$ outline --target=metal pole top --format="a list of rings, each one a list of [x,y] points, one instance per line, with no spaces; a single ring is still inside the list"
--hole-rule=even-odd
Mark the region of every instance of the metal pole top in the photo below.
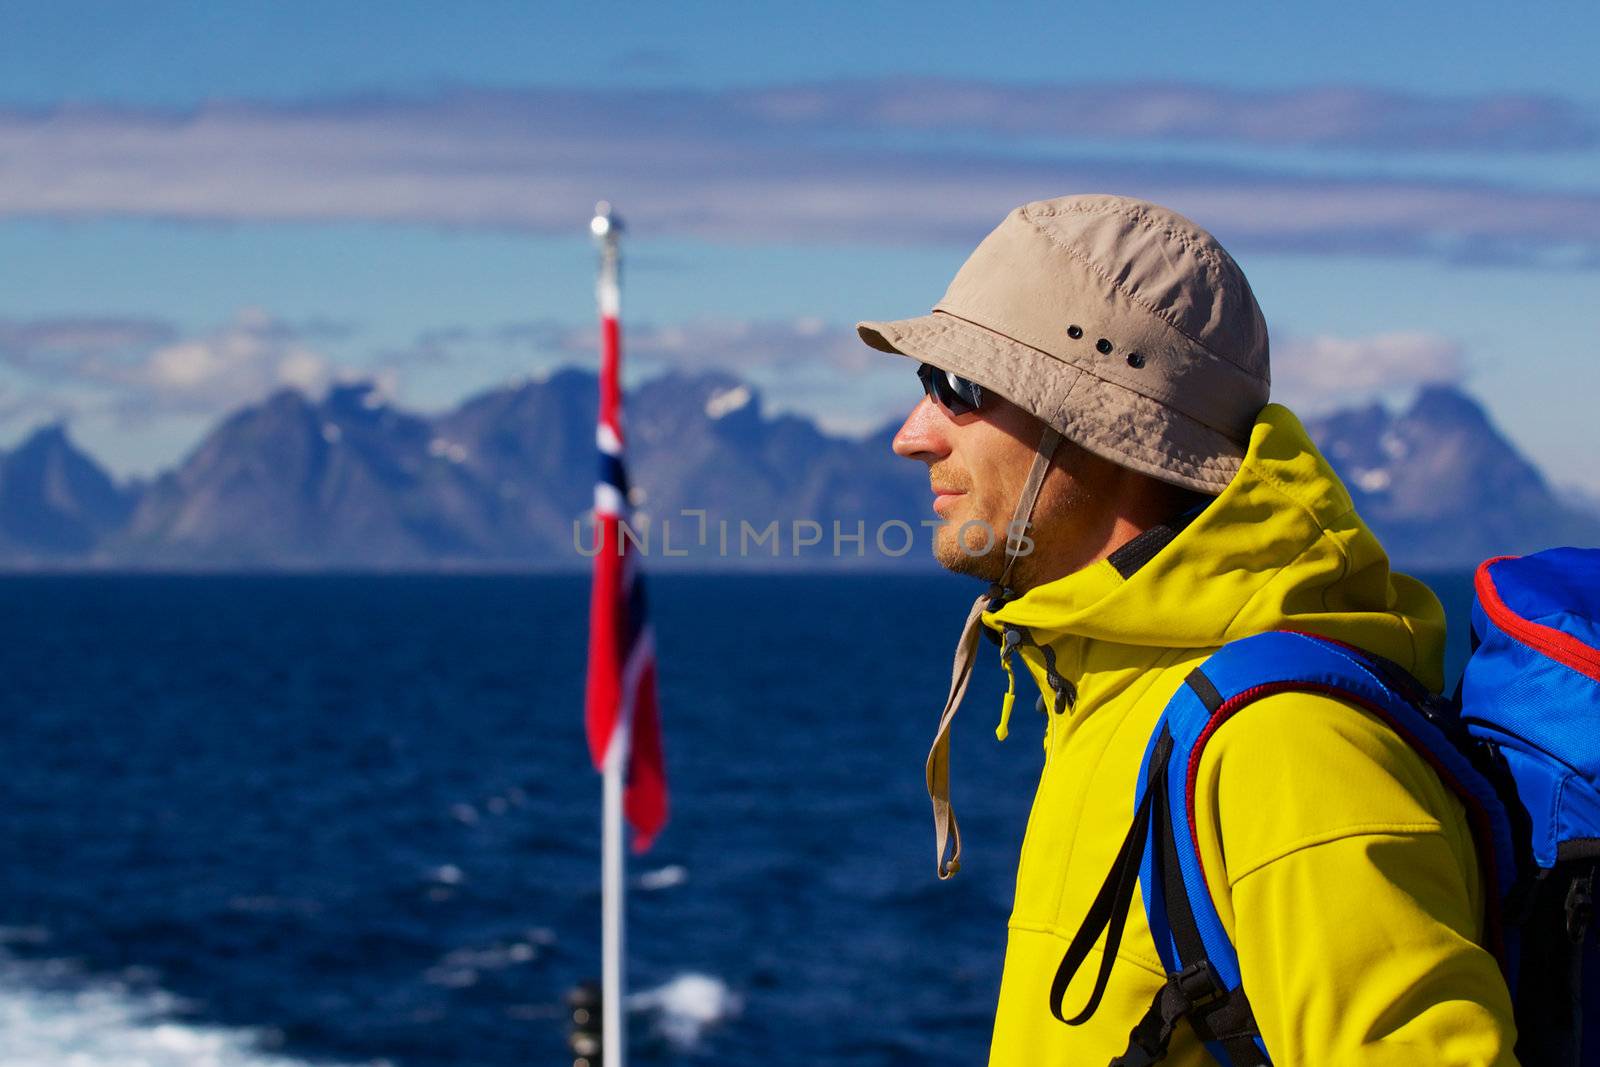
[[[595,238],[605,244],[614,244],[624,229],[622,219],[615,214],[609,201],[602,200],[596,204],[595,213],[590,225],[591,232]]]

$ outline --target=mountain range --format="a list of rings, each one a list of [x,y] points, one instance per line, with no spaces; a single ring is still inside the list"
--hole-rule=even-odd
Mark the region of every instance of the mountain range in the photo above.
[[[370,382],[337,385],[318,401],[289,389],[227,415],[178,466],[144,482],[119,485],[55,423],[0,456],[0,565],[12,568],[248,569],[388,569],[503,566],[582,567],[596,468],[593,373],[567,368],[548,377],[478,394],[443,414],[425,415],[395,407]],[[893,562],[909,535],[914,545],[898,559],[926,566],[927,536],[916,524],[931,516],[925,469],[891,455],[892,425],[858,439],[829,435],[801,416],[765,413],[757,390],[724,373],[656,377],[629,394],[628,448],[638,529],[656,566],[730,562],[766,566],[806,565],[822,561]],[[1346,482],[1359,509],[1401,564],[1448,569],[1557,543],[1600,544],[1600,516],[1559,497],[1466,393],[1438,385],[1423,390],[1403,412],[1372,405],[1308,420],[1307,427]],[[875,537],[897,518],[908,528]]]

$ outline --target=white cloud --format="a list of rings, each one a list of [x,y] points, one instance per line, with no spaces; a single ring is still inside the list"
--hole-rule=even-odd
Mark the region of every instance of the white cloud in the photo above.
[[[664,374],[724,372],[756,387],[767,413],[800,412],[832,432],[851,434],[873,429],[910,408],[921,394],[911,361],[874,351],[860,341],[852,325],[827,321],[813,315],[790,318],[748,319],[705,317],[673,322],[630,322],[624,326],[623,344],[628,380],[635,383]],[[407,349],[382,353],[387,361],[409,368],[473,368],[475,372],[503,365],[512,381],[530,372],[546,373],[559,366],[595,367],[599,343],[598,330],[591,325],[575,327],[547,320],[509,323],[490,328],[444,327],[423,332]]]
[[[828,322],[813,315],[790,318],[750,319],[706,317],[666,323],[630,322],[624,326],[624,348],[628,364],[648,374],[677,371],[725,370],[738,376],[777,368],[789,370],[817,366],[852,374],[878,365],[882,357],[861,343],[853,327]],[[480,329],[459,326],[431,329],[419,335],[407,349],[385,353],[385,357],[399,364],[492,363],[499,357],[512,356],[519,368],[547,367],[570,362],[590,364],[599,350],[599,332],[593,324],[575,327],[547,319]]]
[[[344,376],[322,348],[321,339],[345,328],[289,322],[249,307],[210,331],[183,337],[169,326],[150,323],[133,330],[82,326],[93,319],[22,323],[0,321],[0,354],[21,377],[11,384],[0,380],[0,423],[36,422],[41,414],[87,419],[103,427],[112,419],[126,435],[162,433],[175,444],[180,425],[189,436],[232,409],[286,386],[314,395]],[[853,433],[877,428],[907,412],[921,396],[910,361],[873,352],[859,341],[851,325],[807,317],[766,319],[698,318],[671,323],[630,322],[623,338],[633,383],[665,373],[724,371],[759,390],[764,412],[800,412],[835,432]],[[1399,331],[1362,336],[1320,335],[1289,337],[1273,347],[1274,398],[1313,413],[1402,393],[1424,384],[1461,381],[1467,368],[1462,346],[1447,336],[1421,331]],[[387,352],[370,403],[387,403],[399,393],[396,366],[410,374],[426,367],[450,377],[472,367],[471,379],[494,381],[493,367],[593,366],[598,340],[595,329],[535,320],[484,328],[453,326],[426,331],[405,351]],[[715,399],[717,413],[726,414],[754,397],[732,388]]]
[[[1016,203],[1077,190],[1112,189],[1172,204],[1239,246],[1257,250],[1334,250],[1479,261],[1534,261],[1589,267],[1600,265],[1600,195],[1587,188],[1565,190],[1345,167],[1339,177],[1311,177],[1303,170],[1081,153],[1082,140],[1248,146],[1258,149],[1353,149],[1402,155],[1417,148],[1477,152],[1594,150],[1594,118],[1571,102],[1529,97],[1425,98],[1352,87],[1262,94],[1194,85],[1005,86],[985,83],[879,81],[759,91],[458,91],[433,97],[283,104],[215,103],[190,112],[72,107],[40,112],[0,108],[0,217],[150,217],[191,221],[362,221],[578,233],[599,189],[628,205],[639,233],[689,234],[715,240],[974,241]],[[928,130],[990,137],[994,148],[895,148]],[[1041,140],[1066,150],[1047,158],[1036,150]]]
[[[259,309],[244,309],[225,325],[207,334],[156,348],[142,364],[128,368],[122,376],[124,384],[166,410],[220,411],[284,386],[312,393],[321,391],[331,379],[330,366],[323,356],[280,328],[279,322]]]
[[[220,418],[279,389],[294,388],[316,399],[334,382],[356,378],[374,385],[362,401],[372,407],[391,403],[400,385],[394,368],[339,368],[327,348],[351,338],[352,325],[326,319],[288,320],[256,307],[245,307],[212,328],[190,333],[165,320],[84,316],[0,320],[0,432],[12,440],[48,421],[68,421],[77,437],[120,473],[147,472],[170,463]]]
[[[173,324],[161,319],[109,316],[59,316],[27,319],[0,318],[0,361],[21,370],[40,367],[51,367],[63,362],[113,357],[120,353],[133,352],[176,339],[179,333]]]
[[[757,91],[738,101],[740,109],[778,123],[885,130],[962,131],[1034,139],[1090,138],[1113,141],[1164,141],[1382,151],[1402,154],[1421,151],[1565,151],[1593,149],[1600,140],[1593,110],[1570,100],[1529,94],[1503,93],[1474,96],[1429,96],[1350,84],[1260,91],[1197,83],[1026,84],[934,79],[902,79],[817,84]]]
[[[1459,344],[1446,336],[1424,331],[1395,331],[1359,337],[1328,335],[1295,337],[1273,348],[1273,398],[1307,411],[1324,410],[1410,390],[1426,384],[1459,383],[1466,373],[1464,354]]]
[[[658,369],[723,369],[736,374],[762,369],[775,369],[822,365],[850,374],[877,364],[879,357],[861,342],[853,328],[833,325],[811,315],[790,319],[759,319],[701,318],[673,324],[641,324],[629,328],[627,339],[630,354]],[[597,336],[591,329],[571,332],[562,339],[564,349],[575,354],[595,351]]]
[[[37,407],[64,415],[112,411],[125,421],[135,422],[167,415],[217,415],[278,388],[292,387],[314,395],[327,387],[333,376],[331,365],[314,341],[343,331],[324,322],[302,326],[277,318],[258,308],[244,308],[216,329],[186,337],[168,322],[83,317],[24,321],[0,320],[0,356],[20,379]]]

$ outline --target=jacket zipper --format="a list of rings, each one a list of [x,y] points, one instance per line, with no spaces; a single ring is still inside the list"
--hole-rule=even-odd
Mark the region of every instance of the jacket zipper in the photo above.
[[[1492,564],[1517,557],[1503,556],[1484,561],[1477,570],[1474,581],[1476,593],[1490,621],[1513,638],[1547,657],[1596,681],[1600,681],[1600,650],[1589,647],[1576,638],[1557,629],[1522,618],[1506,605],[1499,595],[1490,572]]]
[[[1003,698],[1000,722],[996,729],[997,738],[1004,741],[1009,732],[1009,722],[1015,699],[1015,674],[1010,657],[1024,643],[1040,650],[1048,684],[1054,695],[1053,710],[1057,715],[1076,703],[1076,688],[1056,671],[1054,648],[1037,643],[1026,628],[1002,623],[1001,664],[1008,677],[1008,688]]]

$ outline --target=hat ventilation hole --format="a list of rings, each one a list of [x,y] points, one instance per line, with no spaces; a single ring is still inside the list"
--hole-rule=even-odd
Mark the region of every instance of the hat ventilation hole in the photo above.
[[[1074,340],[1082,338],[1084,330],[1078,325],[1069,325],[1067,329],[1068,336]]]
[[[1145,358],[1141,353],[1134,352],[1127,355],[1127,362],[1130,367],[1137,369],[1142,368],[1145,364]]]
[[[1113,344],[1107,338],[1099,338],[1096,343],[1096,347],[1099,352],[1103,354],[1110,354],[1113,350]]]

